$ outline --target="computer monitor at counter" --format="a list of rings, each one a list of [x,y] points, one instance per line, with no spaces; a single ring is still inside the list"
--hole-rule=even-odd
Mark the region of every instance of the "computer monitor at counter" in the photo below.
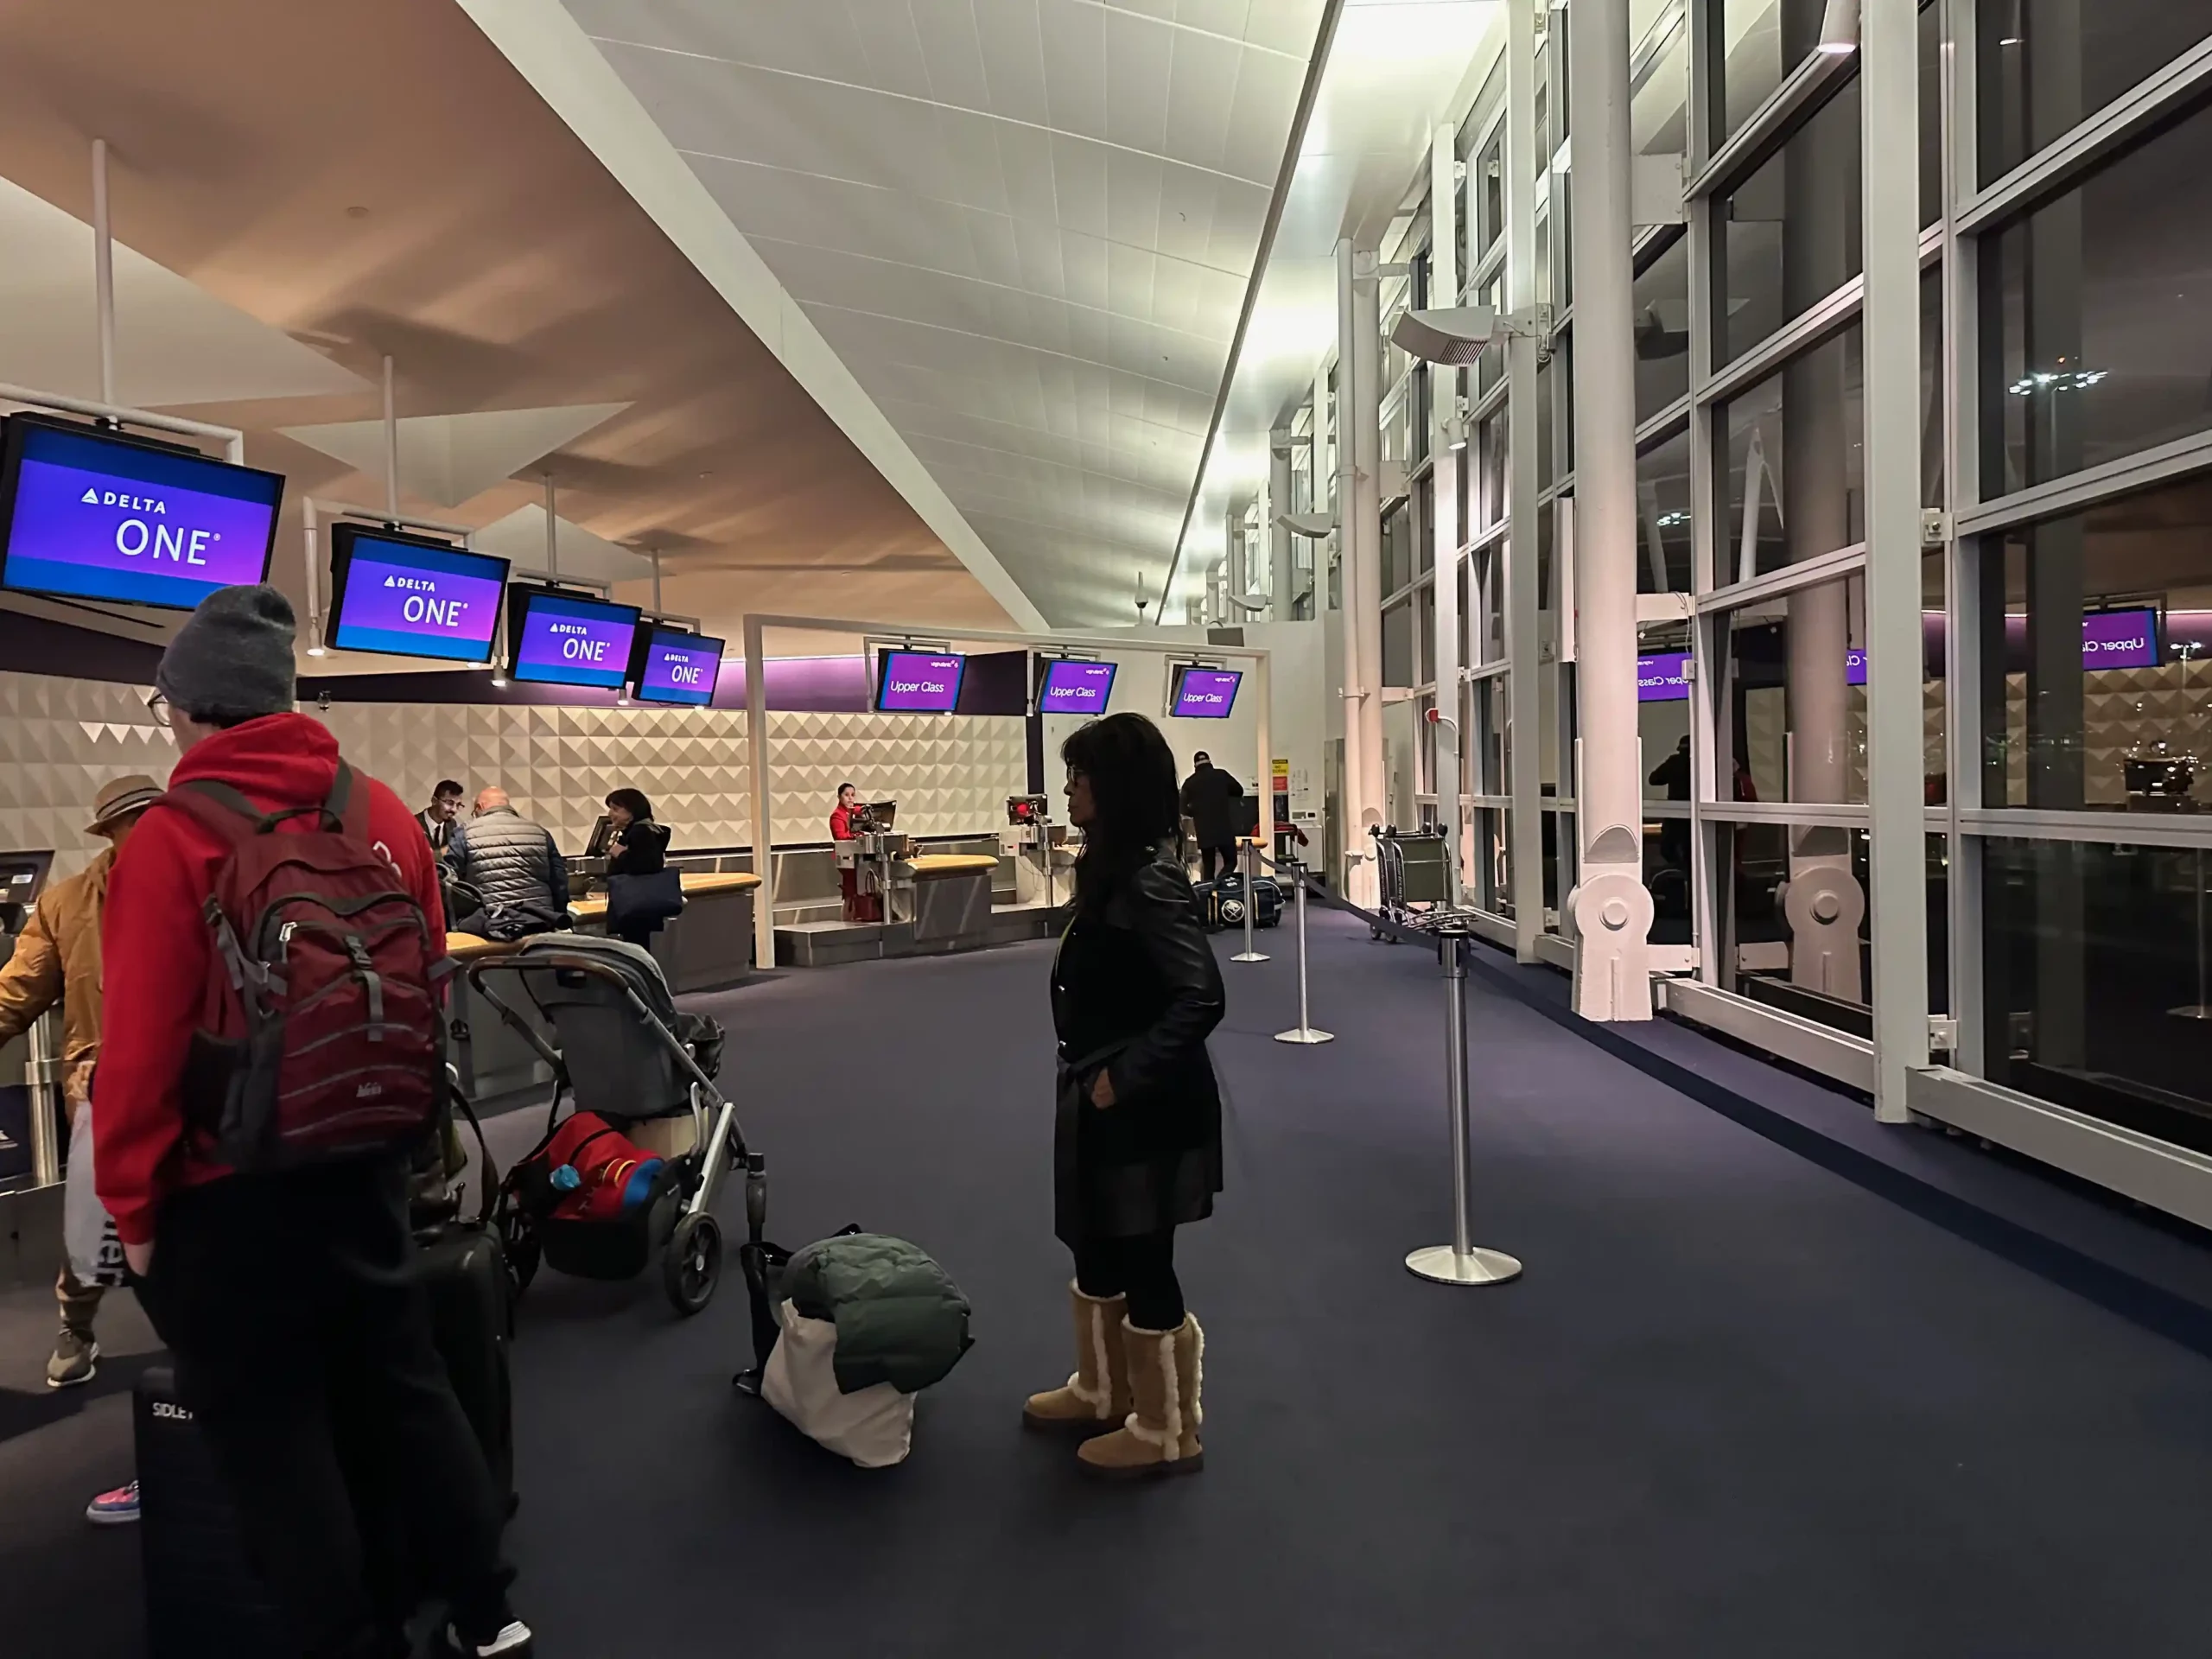
[[[889,830],[893,828],[899,804],[893,800],[861,804],[856,809],[857,819],[853,827],[861,832]]]
[[[597,818],[582,856],[588,859],[607,857],[612,838],[613,830],[610,816],[602,813]]]

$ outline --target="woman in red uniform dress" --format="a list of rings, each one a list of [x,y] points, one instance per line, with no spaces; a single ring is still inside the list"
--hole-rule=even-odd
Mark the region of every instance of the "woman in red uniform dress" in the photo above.
[[[875,896],[859,892],[857,868],[850,865],[842,865],[839,871],[845,919],[849,922],[874,921]],[[855,839],[858,834],[854,823],[859,813],[856,786],[849,782],[839,786],[836,805],[830,819],[830,828],[833,841],[841,842]]]

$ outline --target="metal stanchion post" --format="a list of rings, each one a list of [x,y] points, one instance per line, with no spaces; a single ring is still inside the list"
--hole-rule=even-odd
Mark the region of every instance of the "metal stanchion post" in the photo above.
[[[1312,1027],[1309,1012],[1306,916],[1306,869],[1301,861],[1292,861],[1289,870],[1294,882],[1298,959],[1299,1023],[1295,1028],[1276,1033],[1274,1040],[1294,1045],[1314,1046],[1333,1041],[1333,1033]]]
[[[1256,963],[1270,960],[1267,954],[1256,951],[1254,938],[1255,918],[1254,869],[1259,855],[1257,842],[1248,842],[1243,845],[1241,874],[1243,912],[1244,950],[1232,957],[1232,961],[1243,963]]]
[[[29,1059],[25,1071],[29,1097],[29,1136],[34,1186],[50,1186],[62,1180],[60,1128],[63,1101],[63,1050],[59,1014],[50,1011],[35,1021],[28,1033]]]
[[[1480,1286],[1506,1282],[1521,1275],[1522,1262],[1510,1255],[1471,1243],[1469,1181],[1471,1160],[1465,995],[1466,975],[1465,954],[1470,933],[1463,923],[1445,922],[1435,929],[1446,988],[1447,1085],[1452,1164],[1453,1241],[1449,1244],[1417,1249],[1407,1256],[1406,1265],[1416,1276],[1443,1284]]]

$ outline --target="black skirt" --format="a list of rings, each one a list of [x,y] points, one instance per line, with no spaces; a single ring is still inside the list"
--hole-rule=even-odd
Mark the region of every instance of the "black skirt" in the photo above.
[[[1058,1071],[1054,1148],[1055,1236],[1071,1248],[1083,1240],[1140,1236],[1205,1219],[1212,1214],[1214,1196],[1222,1189],[1222,1158],[1218,1134],[1204,1136],[1194,1145],[1140,1157],[1130,1156],[1124,1128],[1143,1109],[1118,1106],[1103,1110],[1090,1104],[1087,1093],[1098,1068],[1063,1065]]]

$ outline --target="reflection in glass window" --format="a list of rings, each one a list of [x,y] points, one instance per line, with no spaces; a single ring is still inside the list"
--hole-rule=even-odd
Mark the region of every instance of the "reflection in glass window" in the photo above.
[[[2059,810],[2198,811],[2212,805],[2212,476],[2200,477],[2012,531],[1983,548],[1980,597],[1984,804]]]
[[[1866,903],[1869,837],[1865,830],[1809,825],[1721,824],[1715,840],[1721,930],[1720,976],[1724,988],[1835,1029],[1871,1038],[1871,913]]]
[[[2206,979],[2208,902],[2212,862],[2202,850],[1994,838],[1986,842],[1983,865],[1984,1058],[1989,1079],[2092,1116],[2201,1151],[2212,1152],[2212,1020],[2202,1015],[2212,994]]]
[[[1383,610],[1382,620],[1383,685],[1394,688],[1411,688],[1415,683],[1414,669],[1414,607],[1410,597]]]
[[[1713,93],[1713,120],[1715,145],[1741,126],[1794,70],[1817,49],[1828,0],[1715,0],[1711,35],[1716,60],[1711,81]]]
[[[1808,804],[1864,803],[1866,796],[1866,683],[1867,673],[1863,575],[1854,575],[1730,612],[1726,615],[1713,705],[1719,724],[1719,787],[1725,799]]]
[[[1993,182],[2212,33],[2212,9],[2180,0],[1979,0],[1975,21],[1979,59],[1980,181]]]
[[[1861,272],[1863,205],[1859,85],[1853,77],[1776,155],[1717,205],[1714,283],[1716,365],[1730,362]]]
[[[1726,470],[1716,497],[1727,505],[1726,517],[1716,528],[1718,585],[1749,579],[1864,540],[1861,329],[1856,322],[1719,408],[1719,462]]]
[[[1643,593],[1692,592],[1693,564],[1689,435],[1686,426],[1673,436],[1639,454],[1637,471],[1639,537],[1638,591]]]
[[[1991,345],[1983,367],[1984,493],[1993,498],[2212,429],[2212,106],[2206,107],[2090,176],[2085,182],[2007,226],[1981,260],[1983,330]]]
[[[1688,238],[1677,237],[1646,266],[1635,281],[1636,417],[1639,423],[1656,416],[1688,392],[1689,357]]]

